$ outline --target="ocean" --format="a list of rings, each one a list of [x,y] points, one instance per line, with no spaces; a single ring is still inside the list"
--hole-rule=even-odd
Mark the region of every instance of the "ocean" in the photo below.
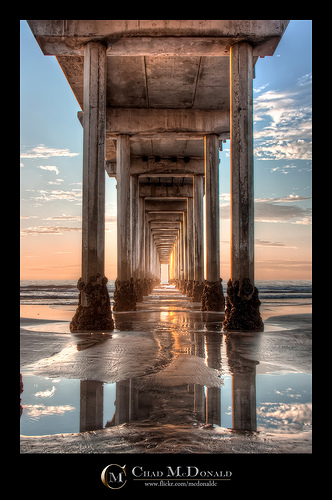
[[[77,281],[69,280],[22,280],[20,283],[20,301],[22,305],[77,305],[79,292],[77,288]],[[312,295],[312,280],[288,280],[290,281],[275,280],[267,281],[258,279],[255,283],[259,291],[259,297],[262,302],[281,302],[285,305],[287,301],[299,300],[302,303],[311,303]],[[109,280],[107,284],[111,301],[113,300],[115,285],[115,280]],[[227,283],[223,281],[223,286],[225,297],[226,293]]]
[[[77,280],[21,280],[20,285],[20,303],[23,305],[78,305],[79,291],[77,287]],[[111,299],[112,301],[115,288],[115,280],[109,280],[107,284]]]

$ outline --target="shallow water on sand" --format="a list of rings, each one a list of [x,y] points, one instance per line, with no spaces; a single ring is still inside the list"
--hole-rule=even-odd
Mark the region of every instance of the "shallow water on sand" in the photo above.
[[[266,323],[265,333],[235,333],[228,335],[222,331],[223,313],[200,313],[200,304],[193,304],[172,287],[159,287],[141,303],[137,311],[128,313],[114,313],[115,331],[108,333],[69,334],[67,322],[26,326],[26,330],[63,335],[62,348],[53,354],[22,368],[24,390],[22,398],[21,434],[25,436],[83,432],[117,426],[127,423],[150,426],[167,425],[209,426],[233,429],[237,431],[267,431],[275,433],[301,433],[311,429],[311,336],[299,332],[293,324],[293,329]]]

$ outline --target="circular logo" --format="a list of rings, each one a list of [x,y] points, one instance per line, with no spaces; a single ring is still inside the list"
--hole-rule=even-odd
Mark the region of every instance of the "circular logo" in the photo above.
[[[101,479],[104,485],[111,489],[119,489],[123,487],[127,481],[126,476],[125,466],[122,467],[116,464],[111,464],[104,468],[101,474]]]

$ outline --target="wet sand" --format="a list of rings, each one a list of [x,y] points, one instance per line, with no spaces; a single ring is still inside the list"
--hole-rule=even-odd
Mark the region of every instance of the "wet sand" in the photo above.
[[[41,376],[75,378],[82,380],[100,380],[107,383],[135,380],[136,391],[149,391],[157,397],[162,388],[170,394],[184,384],[199,384],[210,387],[218,387],[221,372],[210,362],[207,367],[203,358],[193,354],[193,336],[199,340],[203,333],[213,339],[225,336],[221,329],[222,313],[200,313],[199,304],[192,303],[172,288],[160,287],[140,304],[137,311],[129,313],[114,313],[115,331],[103,337],[72,335],[69,331],[69,323],[75,311],[75,306],[21,306],[21,369]],[[226,453],[311,453],[311,432],[298,432],[238,431],[210,424],[202,425],[188,411],[188,419],[183,419],[183,409],[177,414],[176,404],[171,420],[159,415],[155,408],[140,422],[120,422],[116,425],[102,429],[78,433],[43,436],[21,436],[21,453],[89,453],[93,454],[114,453],[207,453],[211,454]],[[258,334],[243,333],[233,334],[229,344],[240,360],[257,363],[257,374],[280,370],[311,373],[311,306],[295,300],[281,303],[262,303],[261,311],[265,326],[265,332]],[[222,356],[226,356],[226,347],[222,344]]]

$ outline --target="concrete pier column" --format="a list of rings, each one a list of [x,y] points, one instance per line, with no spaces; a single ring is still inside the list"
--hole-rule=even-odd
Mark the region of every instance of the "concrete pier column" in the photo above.
[[[183,214],[183,268],[183,281],[182,285],[183,289],[183,293],[186,294],[189,276],[188,278],[188,204],[187,206],[187,212]]]
[[[205,192],[206,224],[205,230],[206,240],[206,278],[202,298],[202,311],[224,311],[224,300],[220,276],[220,268],[219,219],[219,137],[215,134],[204,136],[205,164]]]
[[[83,134],[83,186],[82,219],[82,276],[78,282],[78,287],[80,291],[79,305],[70,325],[71,331],[101,330],[114,330],[108,290],[106,286],[107,280],[104,274],[105,218],[105,156],[106,122],[106,48],[102,43],[90,42],[85,45],[84,52],[84,97]]]
[[[131,274],[131,263],[132,259],[131,242],[130,213],[131,200],[130,197],[130,136],[126,135],[119,135],[117,139],[117,230],[118,234],[117,241],[118,258],[117,263],[117,271],[118,279],[122,281],[126,280],[130,280]]]
[[[144,218],[145,220],[144,198],[139,196],[139,213],[138,234],[139,256],[139,263],[138,261],[139,269],[139,278],[142,279],[144,278],[145,270],[145,225]]]
[[[150,231],[149,224],[147,219],[147,215],[145,215],[145,222],[144,220],[145,228],[145,274],[146,278],[150,278]]]
[[[103,382],[92,380],[80,380],[80,432],[98,430],[103,428],[103,407],[104,401]]]
[[[207,253],[206,260],[206,280],[211,281],[219,280],[220,274],[220,260],[219,237],[219,144],[217,135],[212,134],[204,137],[205,156],[205,195],[206,217],[206,229],[205,227]]]
[[[221,425],[221,392],[220,387],[207,387],[206,394],[206,423],[209,423],[217,425]],[[209,333],[205,335],[205,340],[207,359],[207,363],[210,368],[221,370],[222,366],[221,363],[221,341],[222,337],[217,333]]]
[[[117,137],[117,279],[115,284],[114,301],[113,311],[125,311],[136,310],[136,296],[133,285],[133,281],[131,277],[132,261],[131,236],[131,220],[130,216],[131,212],[130,208],[131,204],[130,189],[130,136],[122,134]]]
[[[226,351],[228,360],[228,364],[232,375],[232,411],[233,429],[240,430],[257,431],[256,388],[256,366],[260,363],[256,360],[251,358],[255,357],[254,352],[247,352],[251,355],[244,358],[241,354],[243,346],[243,336],[239,335],[228,335],[225,337],[226,341]]]
[[[203,205],[203,196],[204,182],[203,175],[195,175],[193,182],[193,224],[194,256],[194,285],[192,295],[192,302],[200,302],[203,291],[204,271],[204,250]]]
[[[194,283],[194,242],[193,231],[194,233],[193,224],[193,197],[189,197],[187,200],[187,241],[188,263],[188,275],[187,294],[188,298],[192,296],[193,287]]]
[[[231,235],[231,279],[228,283],[224,330],[263,330],[263,325],[259,310],[258,290],[254,285],[254,200],[253,177],[253,47],[248,43],[242,42],[231,46],[230,59],[230,117],[231,139],[231,222],[232,226]]]
[[[138,262],[137,277],[135,283],[135,289],[137,297],[137,301],[139,302],[143,301],[144,291],[144,284],[145,262],[145,228],[144,219],[145,215],[144,208],[144,197],[138,197],[138,214],[137,237],[137,241],[138,249],[137,247],[138,255]],[[139,188],[139,186],[136,187]]]
[[[142,283],[140,279],[139,260],[140,247],[139,234],[140,230],[139,229],[139,182],[138,175],[131,175],[130,179],[131,181],[130,189],[131,197],[131,238],[132,260],[132,276],[134,283],[134,288],[137,298],[139,302],[143,300],[143,287]]]
[[[180,270],[179,268],[180,274],[180,279],[182,283],[184,279],[184,260],[183,241],[184,221],[184,212],[183,214],[183,218],[180,224],[179,245],[179,260]]]
[[[132,260],[132,270],[131,275],[135,281],[138,277],[139,248],[138,237],[138,215],[139,217],[138,208],[138,175],[131,175],[130,179],[131,183],[130,189],[131,195],[131,238]]]
[[[179,261],[178,244],[178,237],[175,243],[174,252],[174,257],[175,275],[175,279],[178,280],[179,280]],[[178,231],[179,233],[179,230]]]
[[[180,243],[180,229],[178,229],[178,233],[177,238],[175,245],[175,271],[176,285],[179,290],[179,285],[181,277],[180,276],[180,249],[179,251]]]
[[[151,280],[150,271],[150,244],[151,232],[148,221],[148,217],[146,213],[144,215],[144,235],[145,240],[144,251],[145,273],[144,278],[144,288],[143,295],[145,296],[149,295],[150,291],[150,278]]]

